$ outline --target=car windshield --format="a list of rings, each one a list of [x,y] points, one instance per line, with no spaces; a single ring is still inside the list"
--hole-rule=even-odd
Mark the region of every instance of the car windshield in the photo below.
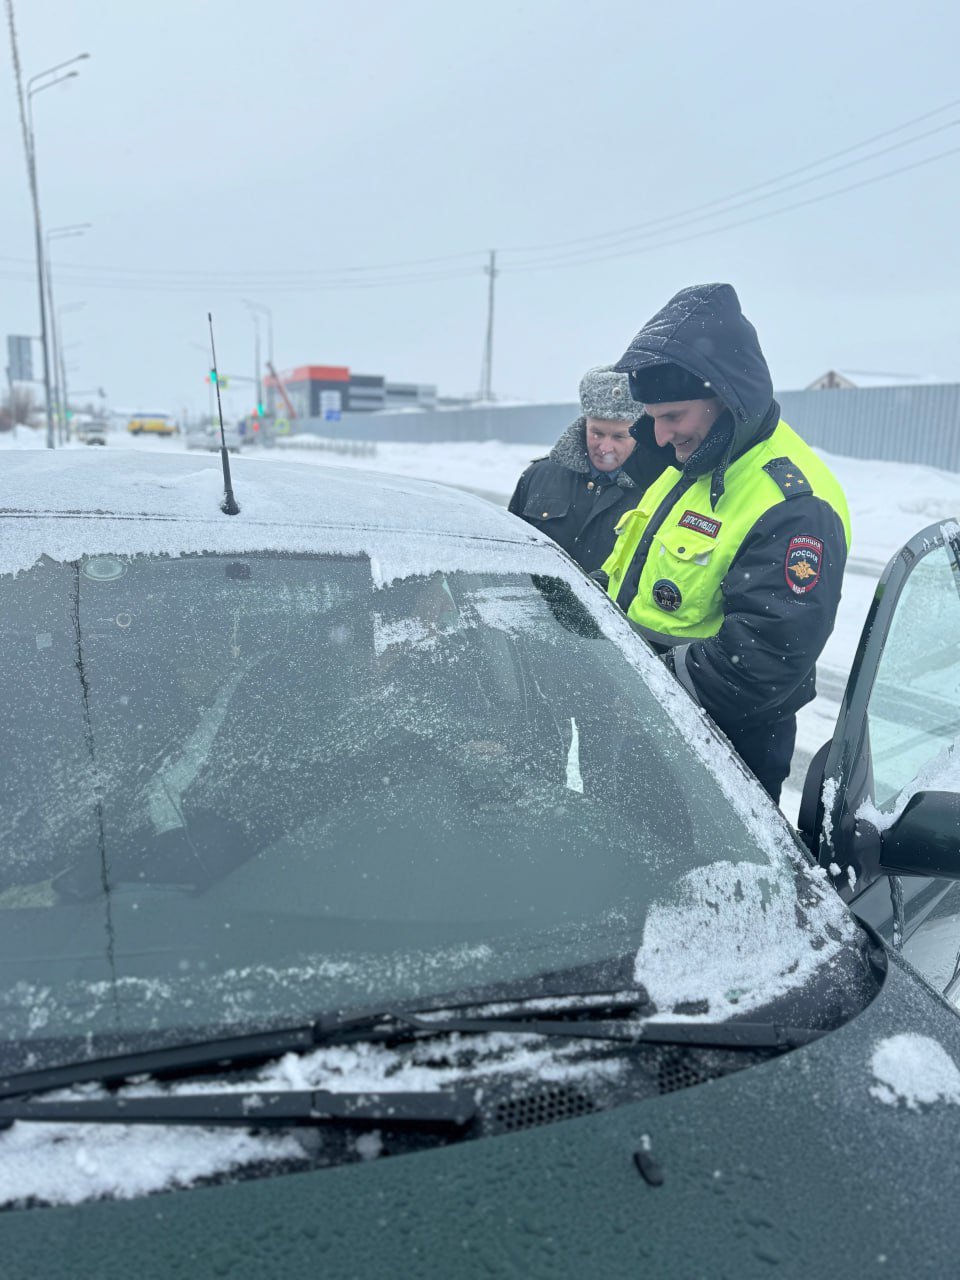
[[[777,981],[797,983],[830,953],[825,920],[842,921],[834,898],[800,909],[790,836],[680,692],[658,693],[660,668],[627,632],[607,634],[590,585],[554,576],[491,572],[412,575],[381,586],[366,556],[99,555],[65,564],[43,559],[29,571],[0,579],[2,667],[0,874],[1,1053],[12,1068],[242,1028],[280,1025],[325,1010],[523,981],[534,975],[635,952],[638,975],[660,1000],[705,997],[702,951],[711,955],[713,984],[775,990]],[[689,707],[680,727],[670,703]]]

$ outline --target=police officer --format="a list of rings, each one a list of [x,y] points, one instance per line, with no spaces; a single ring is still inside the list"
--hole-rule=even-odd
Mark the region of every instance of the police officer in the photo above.
[[[579,387],[581,416],[563,433],[548,456],[536,460],[522,473],[507,509],[547,534],[587,571],[598,569],[611,549],[620,517],[636,504],[644,489],[669,465],[674,453],[667,447],[660,447],[649,434],[639,441],[630,436],[630,428],[642,410],[631,398],[627,377],[604,366],[587,370]]]
[[[736,292],[729,284],[710,284],[682,289],[640,331],[614,369],[628,374],[631,393],[646,409],[632,430],[638,441],[651,438],[674,451],[675,460],[620,523],[616,545],[603,566],[609,594],[661,653],[684,687],[706,709],[775,801],[789,772],[795,740],[797,710],[815,697],[815,663],[834,625],[850,537],[848,508],[838,481],[814,452],[782,419],[755,330],[742,313]]]

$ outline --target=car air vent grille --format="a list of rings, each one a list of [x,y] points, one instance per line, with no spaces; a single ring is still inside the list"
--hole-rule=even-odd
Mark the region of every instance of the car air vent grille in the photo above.
[[[535,1127],[585,1114],[597,1109],[597,1102],[580,1087],[558,1085],[499,1101],[494,1110],[493,1122],[496,1129],[506,1132]]]
[[[681,1090],[700,1084],[723,1073],[715,1069],[711,1069],[696,1054],[688,1052],[679,1054],[675,1051],[669,1050],[658,1054],[657,1075],[657,1083],[658,1093],[662,1095]]]

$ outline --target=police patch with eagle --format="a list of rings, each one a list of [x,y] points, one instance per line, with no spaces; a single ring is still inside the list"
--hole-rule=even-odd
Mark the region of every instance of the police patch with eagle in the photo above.
[[[812,591],[819,581],[822,569],[824,545],[821,539],[808,535],[794,535],[789,542],[786,554],[784,567],[785,579],[792,592],[797,595],[805,595]]]

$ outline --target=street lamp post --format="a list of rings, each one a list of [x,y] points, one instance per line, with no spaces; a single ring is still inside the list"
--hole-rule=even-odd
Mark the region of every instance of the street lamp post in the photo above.
[[[34,216],[35,245],[40,315],[41,340],[43,359],[47,436],[46,444],[49,449],[54,447],[54,434],[52,404],[50,356],[47,325],[47,310],[44,283],[43,235],[38,192],[35,139],[32,118],[32,99],[34,95],[78,74],[75,70],[63,75],[57,74],[67,67],[91,55],[84,53],[39,73],[28,80],[26,90],[28,149],[28,173]]]
[[[266,315],[268,330],[268,362],[272,366],[274,362],[273,331],[273,314],[271,309],[263,304],[245,299],[241,300],[252,312]],[[272,421],[275,416],[275,402],[276,390],[272,378],[268,386],[267,399],[267,415]],[[260,403],[261,389],[261,375],[259,355],[259,327],[257,333],[257,373],[258,403]]]
[[[45,260],[47,295],[51,325],[52,362],[56,416],[57,443],[62,445],[65,441],[67,432],[65,415],[67,407],[62,376],[62,363],[58,356],[60,345],[59,316],[55,309],[52,278],[52,263],[50,253],[50,240],[82,235],[93,224],[85,223],[53,228],[46,232],[46,256]]]

